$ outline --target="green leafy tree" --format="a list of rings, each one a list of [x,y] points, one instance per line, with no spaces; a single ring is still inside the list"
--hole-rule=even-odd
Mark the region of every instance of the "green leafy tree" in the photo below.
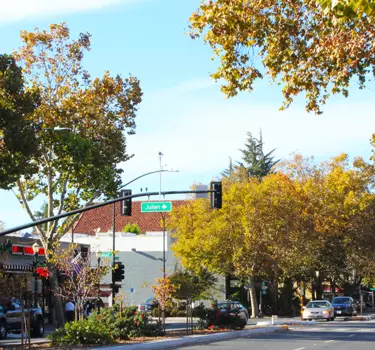
[[[25,90],[24,81],[21,68],[16,63],[14,57],[4,54],[0,56],[0,188],[8,188],[22,175],[29,175],[36,171],[36,167],[31,164],[30,159],[37,151],[37,140],[35,134],[39,125],[31,123],[29,119],[30,116],[38,106],[39,100],[38,95],[34,89]]]
[[[31,219],[36,220],[30,203],[39,196],[46,199],[48,208],[47,216],[51,216],[92,203],[102,195],[109,197],[115,195],[119,186],[121,170],[116,166],[132,157],[126,153],[126,134],[135,134],[135,118],[142,94],[138,80],[134,77],[123,78],[119,75],[112,77],[108,71],[100,78],[91,78],[88,72],[83,69],[82,62],[85,52],[90,50],[90,34],[82,32],[77,40],[71,39],[67,24],[51,24],[49,31],[36,29],[32,32],[21,31],[22,47],[13,55],[23,70],[27,88],[26,91],[38,91],[41,97],[40,103],[28,119],[32,124],[38,126],[36,135],[39,142],[39,157],[31,159],[38,172],[32,176],[18,178],[15,184],[19,198]],[[61,221],[48,222],[46,229],[42,227],[35,227],[47,252],[53,252],[55,244],[74,224],[79,216],[74,216]],[[51,288],[57,291],[58,283],[55,265],[49,265]],[[63,323],[61,299],[56,295],[57,322],[60,327]]]
[[[173,294],[173,298],[191,301],[206,299],[210,298],[211,293],[210,292],[215,289],[215,284],[218,281],[216,277],[206,269],[204,268],[197,272],[186,270],[176,270],[173,274],[169,276],[172,284],[179,286]]]
[[[324,11],[316,0],[297,0],[293,1],[283,0],[250,1],[245,0],[215,0],[211,1],[202,1],[200,7],[190,18],[191,38],[201,38],[212,48],[214,55],[220,59],[219,68],[212,75],[212,79],[223,81],[222,92],[228,97],[233,97],[241,91],[252,91],[256,80],[267,76],[274,82],[281,85],[284,98],[282,109],[287,108],[297,95],[304,93],[306,101],[306,110],[321,113],[322,106],[331,94],[341,94],[348,97],[350,84],[354,81],[359,83],[360,89],[365,87],[367,79],[372,79],[375,59],[375,52],[370,44],[375,38],[373,19],[365,16],[354,18],[348,23],[338,23],[334,13]],[[372,3],[371,0],[360,3]]]

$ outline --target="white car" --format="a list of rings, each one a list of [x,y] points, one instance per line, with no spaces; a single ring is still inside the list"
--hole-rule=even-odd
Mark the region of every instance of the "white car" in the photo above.
[[[302,313],[303,320],[324,319],[328,321],[333,321],[335,317],[334,313],[334,309],[330,303],[331,302],[329,302],[325,300],[313,300],[315,301],[310,301],[307,305],[303,307],[303,315]]]

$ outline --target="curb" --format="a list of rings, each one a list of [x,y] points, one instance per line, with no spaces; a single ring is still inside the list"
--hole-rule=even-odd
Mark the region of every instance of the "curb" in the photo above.
[[[182,346],[195,345],[206,343],[211,343],[219,341],[232,339],[237,338],[248,337],[254,335],[278,332],[288,330],[288,326],[274,326],[272,327],[268,327],[229,332],[218,333],[206,335],[197,335],[187,336],[176,339],[161,340],[152,342],[137,344],[119,345],[109,346],[111,347],[90,348],[93,350],[123,350],[136,350],[145,349],[149,350],[166,349],[173,349],[178,348]]]
[[[275,321],[274,320],[273,325],[316,325],[316,321],[302,321],[292,320],[290,321]],[[262,321],[255,324],[258,326],[264,326],[271,325],[272,327],[272,321]]]
[[[368,315],[366,316],[358,316],[346,317],[345,316],[344,321],[369,321],[373,319],[375,319],[375,315]]]

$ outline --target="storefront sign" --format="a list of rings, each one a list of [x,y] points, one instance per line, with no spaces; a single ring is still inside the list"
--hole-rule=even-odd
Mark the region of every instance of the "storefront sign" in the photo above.
[[[13,244],[12,247],[12,254],[17,255],[22,255],[31,256],[35,256],[34,251],[32,246],[28,246],[22,245]],[[40,247],[38,251],[38,255],[43,256],[45,256],[45,249],[42,247]]]

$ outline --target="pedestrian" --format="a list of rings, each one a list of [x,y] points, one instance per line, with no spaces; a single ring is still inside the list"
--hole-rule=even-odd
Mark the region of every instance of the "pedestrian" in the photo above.
[[[69,299],[65,306],[66,316],[66,321],[69,322],[74,321],[75,319],[75,307],[74,303],[70,300]]]

